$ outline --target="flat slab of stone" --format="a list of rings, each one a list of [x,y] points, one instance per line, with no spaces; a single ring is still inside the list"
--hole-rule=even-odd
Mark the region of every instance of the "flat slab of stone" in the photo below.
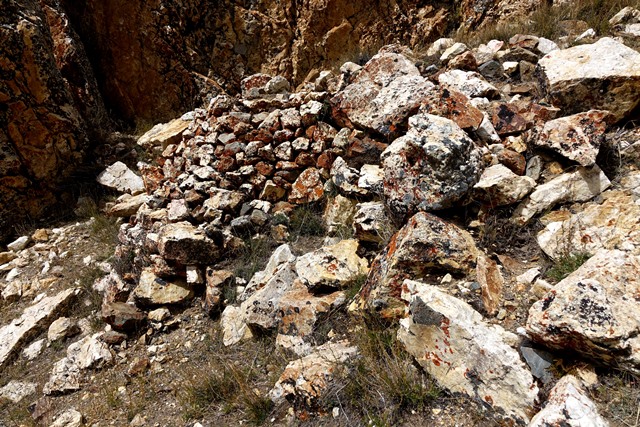
[[[191,122],[178,118],[166,123],[157,124],[138,139],[137,144],[146,147],[160,146],[164,149],[170,144],[176,143],[180,142],[183,133],[188,127]]]
[[[70,304],[80,292],[80,289],[72,288],[63,291],[53,296],[42,298],[35,304],[27,308],[19,318],[13,320],[11,323],[0,328],[0,369],[4,368],[7,364],[10,358],[22,348],[31,338],[49,327],[51,323],[64,313]]]
[[[118,161],[108,167],[98,175],[97,182],[106,187],[124,193],[138,194],[145,190],[143,179],[137,175],[123,163]]]
[[[186,282],[186,280],[177,278],[173,279],[164,279],[156,276],[151,268],[147,268],[142,271],[139,282],[133,293],[133,297],[136,302],[143,306],[155,306],[185,303],[192,298],[194,294],[192,289]]]
[[[198,265],[196,264],[210,265],[216,262],[220,256],[220,249],[216,243],[208,237],[202,229],[198,229],[188,222],[184,221],[179,223],[168,224],[163,227],[159,234],[159,238],[158,247],[160,255],[169,260],[173,260],[185,265]]]

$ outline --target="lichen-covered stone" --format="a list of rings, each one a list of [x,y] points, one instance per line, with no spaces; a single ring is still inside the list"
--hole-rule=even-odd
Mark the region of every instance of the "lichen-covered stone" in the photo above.
[[[607,119],[610,115],[607,111],[591,110],[590,111],[545,122],[539,137],[536,141],[536,145],[549,148],[567,158],[575,161],[583,166],[592,166],[595,162],[601,145],[604,141],[604,135],[607,129]]]
[[[400,217],[408,216],[418,211],[431,211],[450,207],[462,201],[478,180],[483,168],[481,151],[459,126],[449,119],[426,114],[420,114],[409,118],[409,130],[406,135],[395,140],[381,155],[384,172],[384,189],[385,201],[393,212]]]
[[[602,249],[575,271],[559,283],[540,300],[530,308],[526,328],[533,340],[553,349],[572,351],[592,359],[597,363],[604,364],[632,371],[636,373],[640,372],[640,321],[636,315],[640,307],[636,297],[640,292],[640,256],[617,250]]]
[[[517,337],[498,325],[490,325],[484,322],[481,315],[464,302],[447,294],[437,287],[406,279],[402,291],[402,298],[407,304],[407,317],[401,320],[398,338],[417,361],[441,386],[452,392],[463,393],[492,407],[503,410],[506,416],[526,423],[533,413],[538,391],[534,378],[512,346],[517,342]]]

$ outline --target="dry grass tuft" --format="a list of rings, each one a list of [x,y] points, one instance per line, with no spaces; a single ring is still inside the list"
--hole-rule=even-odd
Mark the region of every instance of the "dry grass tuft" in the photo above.
[[[396,328],[382,323],[376,319],[357,320],[357,326],[352,339],[359,349],[360,357],[344,366],[339,372],[336,388],[328,393],[323,405],[329,411],[334,407],[339,407],[353,418],[359,418],[363,425],[375,425],[379,426],[396,425],[406,411],[422,411],[441,395],[441,391],[430,377],[414,364],[413,358],[405,351],[396,339]]]
[[[178,393],[178,400],[182,408],[182,415],[185,420],[193,420],[216,416],[223,420],[226,415],[240,412],[249,423],[256,425],[262,425],[271,413],[273,405],[266,392],[274,385],[289,359],[275,345],[275,341],[270,337],[262,337],[256,342],[242,343],[228,348],[222,344],[220,333],[215,337],[210,340],[209,351],[202,353],[199,359],[184,369],[181,376],[185,385]]]

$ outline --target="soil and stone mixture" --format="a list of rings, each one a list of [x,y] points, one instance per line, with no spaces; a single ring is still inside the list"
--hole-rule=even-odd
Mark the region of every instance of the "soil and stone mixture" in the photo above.
[[[133,426],[306,425],[578,426],[637,425],[640,363],[640,280],[640,131],[635,127],[640,91],[640,54],[634,48],[640,11],[629,6],[610,18],[610,35],[584,31],[555,40],[523,34],[470,47],[453,39],[438,39],[422,54],[398,43],[385,45],[363,63],[345,62],[338,69],[321,71],[294,88],[290,74],[252,74],[241,79],[239,94],[218,91],[205,105],[155,126],[134,140],[123,136],[95,181],[104,189],[74,200],[76,220],[24,231],[0,251],[0,426]]]

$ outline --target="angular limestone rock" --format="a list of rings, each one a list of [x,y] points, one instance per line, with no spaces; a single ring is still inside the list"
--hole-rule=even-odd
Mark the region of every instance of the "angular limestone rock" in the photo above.
[[[361,276],[368,273],[368,263],[366,259],[362,258],[357,255],[358,241],[353,239],[339,241],[336,245],[322,247],[317,250],[298,257],[295,266],[298,275],[307,286],[310,289],[325,287],[340,289],[347,287]]]
[[[19,318],[13,320],[11,323],[0,328],[0,369],[4,368],[12,356],[35,335],[47,328],[57,317],[61,315],[64,311],[80,292],[76,287],[62,291],[54,296],[41,298],[39,302],[27,308]]]
[[[36,383],[25,382],[13,380],[11,380],[4,386],[0,388],[0,398],[8,399],[14,403],[18,403],[23,399],[28,396],[36,393],[37,387]]]
[[[123,163],[118,161],[110,166],[98,175],[97,182],[104,186],[121,192],[135,194],[142,193],[145,189],[144,183],[141,177],[137,175]]]
[[[388,136],[395,133],[395,127],[401,125],[419,106],[422,99],[433,89],[434,85],[426,79],[420,76],[420,72],[410,60],[401,54],[390,52],[383,52],[376,55],[366,64],[352,83],[337,94],[331,101],[333,108],[333,114],[339,124],[351,127],[358,127],[374,131],[383,135]]]
[[[384,194],[387,204],[394,213],[401,217],[412,214],[420,210],[430,211],[447,208],[462,200],[478,181],[483,168],[481,151],[460,127],[449,119],[426,114],[420,114],[409,118],[409,130],[406,135],[395,140],[381,155],[384,172]]]
[[[83,424],[83,418],[82,414],[73,408],[72,408],[65,411],[57,417],[54,421],[49,427],[81,427]]]
[[[536,184],[534,180],[527,176],[521,176],[517,175],[508,168],[501,164],[497,164],[486,169],[482,174],[478,183],[474,185],[474,195],[479,199],[492,206],[506,206],[518,202],[531,192]]]
[[[192,298],[194,294],[191,288],[184,279],[174,278],[176,279],[164,279],[159,277],[153,272],[153,268],[146,268],[141,273],[139,282],[133,293],[133,297],[136,302],[142,306],[153,306],[184,303]]]
[[[90,368],[99,369],[112,362],[113,361],[113,357],[107,345],[98,339],[102,335],[98,333],[92,336],[88,336],[70,345],[67,349],[67,357],[81,369],[85,370]]]
[[[318,295],[312,294],[306,282],[300,279],[296,270],[296,257],[292,255],[289,245],[283,245],[275,250],[263,271],[256,273],[239,299],[241,303],[239,307],[227,306],[220,317],[223,330],[223,341],[225,345],[232,345],[242,340],[251,338],[255,330],[277,330],[276,343],[299,354],[307,354],[312,347],[306,339],[311,336],[315,323],[327,313],[345,302],[344,292],[340,291]],[[329,249],[323,248],[328,252],[337,251],[335,255],[341,256],[341,252],[351,246],[348,241],[342,246],[337,246]],[[355,265],[359,266],[364,260],[360,259]],[[335,283],[332,278],[328,283]]]
[[[552,51],[538,62],[540,80],[545,94],[554,105],[561,108],[566,115],[593,109],[608,110],[618,120],[622,119],[636,107],[640,101],[638,94],[640,90],[640,53],[608,37],[604,37],[593,44],[576,46],[568,49]]]
[[[119,202],[112,205],[108,206],[107,213],[112,216],[119,217],[126,217],[130,216],[135,215],[139,208],[144,204],[148,202],[152,198],[146,194],[140,194],[138,195],[129,197]]]
[[[557,426],[580,427],[584,426],[595,427],[608,427],[609,423],[604,419],[599,414],[595,403],[589,398],[582,381],[572,375],[567,375],[562,377],[549,393],[549,397],[545,406],[531,421],[528,427],[542,427]]]
[[[94,334],[96,335],[86,337],[70,345],[67,349],[67,356],[57,362],[54,366],[48,382],[43,386],[43,393],[47,395],[54,394],[66,393],[78,390],[81,388],[83,370],[91,369],[100,369],[113,361],[113,356],[106,344],[97,338],[102,334]]]
[[[356,205],[357,210],[353,219],[353,223],[354,237],[361,241],[377,243],[387,242],[391,237],[397,231],[388,213],[386,208],[382,202],[366,202]]]
[[[195,227],[186,221],[165,225],[159,233],[158,249],[161,256],[168,260],[173,260],[185,265],[203,264],[207,265],[215,263],[220,258],[220,248],[214,241],[207,237],[204,231]]]
[[[610,365],[629,370],[636,373],[640,373],[640,320],[637,315],[640,307],[637,297],[640,293],[640,256],[617,250],[608,250],[602,249],[575,271],[559,283],[540,300],[530,308],[526,328],[533,340],[553,349],[573,351],[593,359],[596,363]]]
[[[500,95],[497,88],[489,83],[478,73],[472,71],[452,70],[443,73],[438,76],[438,80],[441,85],[455,90],[471,98],[478,97],[493,98]]]
[[[563,174],[542,185],[537,186],[533,192],[523,201],[518,206],[514,212],[513,219],[519,223],[523,224],[529,222],[534,216],[554,207],[557,204],[571,202],[583,202],[589,200],[598,195],[608,188],[612,184],[602,170],[596,165],[590,168],[579,168],[573,172]]]
[[[81,371],[79,366],[67,357],[65,357],[54,364],[49,380],[43,387],[43,391],[44,395],[69,393],[81,389]]]
[[[607,120],[610,115],[608,111],[590,110],[590,111],[549,121],[545,123],[539,137],[536,141],[536,145],[549,148],[567,158],[575,161],[583,166],[590,166],[594,165],[601,145],[604,141],[604,135],[607,129]]]
[[[535,380],[513,346],[517,340],[516,336],[497,325],[490,325],[484,322],[481,315],[464,302],[443,292],[436,287],[413,281],[405,280],[401,297],[408,303],[407,312],[408,316],[400,321],[399,339],[418,362],[441,386],[453,392],[463,393],[492,407],[502,409],[506,416],[527,422],[532,414],[538,391]]]
[[[313,414],[321,411],[321,400],[334,382],[333,374],[339,366],[358,355],[357,347],[349,345],[348,341],[339,341],[337,342],[328,342],[317,348],[310,354],[302,358],[290,362],[269,394],[270,399],[275,403],[280,403],[285,399],[293,405],[295,411],[299,414]]]
[[[101,317],[104,322],[112,326],[115,330],[122,331],[129,331],[134,330],[142,325],[146,319],[145,313],[140,310],[136,307],[134,305],[120,302],[107,302],[102,304],[101,313]]]
[[[182,135],[191,122],[178,118],[166,123],[161,123],[157,124],[138,139],[137,144],[146,148],[157,146],[161,146],[163,150],[170,144],[178,143],[182,139]]]
[[[640,224],[638,220],[640,216],[640,207],[631,196],[617,192],[609,192],[605,201],[601,204],[589,204],[581,212],[571,215],[567,220],[550,222],[537,236],[538,243],[544,252],[553,259],[558,259],[570,253],[587,253],[592,254],[601,249],[619,249],[633,251],[640,247]]]
[[[457,275],[464,275],[474,270],[478,252],[473,239],[469,233],[428,213],[420,212],[412,217],[393,237],[382,253],[376,257],[371,267],[367,280],[349,310],[369,309],[377,312],[384,318],[397,318],[404,314],[405,302],[400,299],[403,280],[409,278],[423,278],[433,271],[438,273],[447,272]]]
[[[47,339],[51,342],[72,336],[80,332],[80,328],[75,320],[65,317],[61,317],[54,321],[50,326],[48,330]]]

